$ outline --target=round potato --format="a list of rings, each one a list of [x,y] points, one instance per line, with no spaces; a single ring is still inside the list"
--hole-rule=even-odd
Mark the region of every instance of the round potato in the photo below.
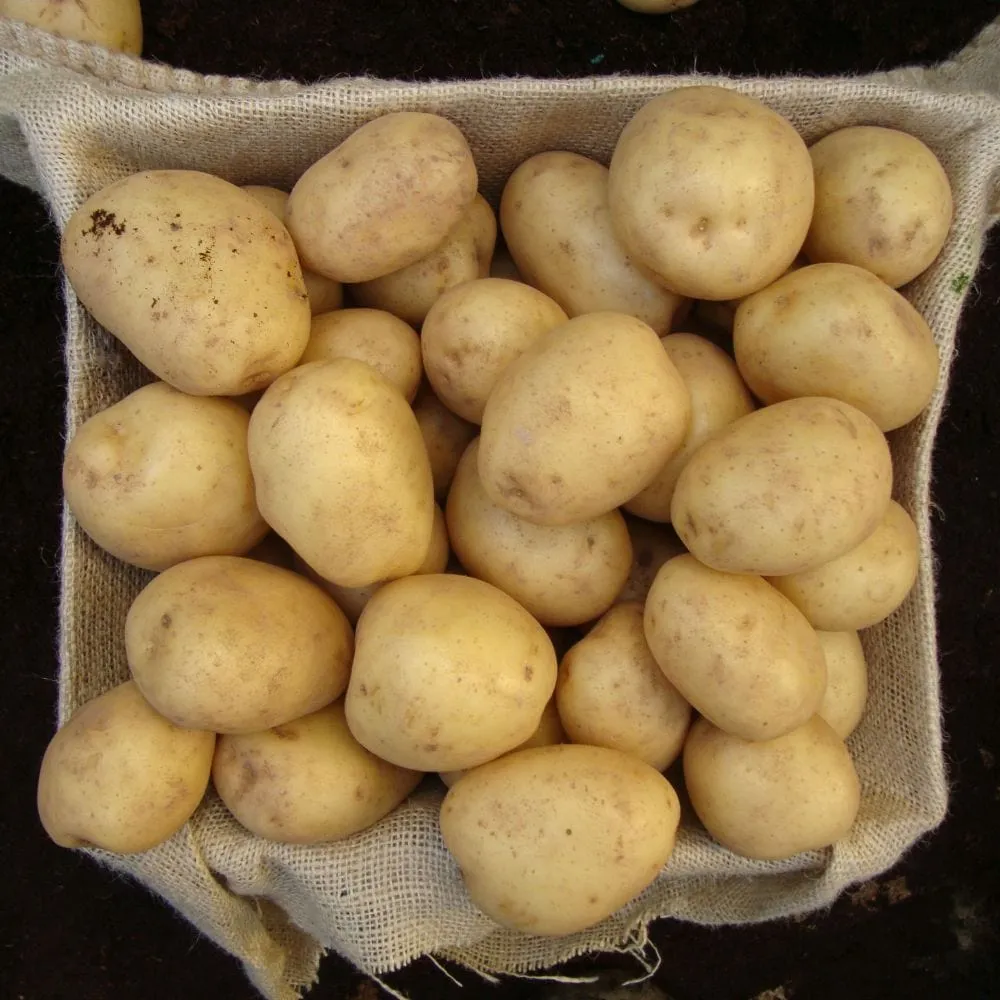
[[[610,607],[625,584],[632,562],[632,550],[627,528],[621,514],[616,509],[578,524],[558,526],[535,525],[497,505],[484,490],[478,472],[479,439],[470,444],[459,464],[449,495],[446,510],[448,532],[455,554],[469,574],[489,582],[517,600],[543,625],[561,626],[582,624],[599,616]]]
[[[829,724],[839,738],[845,740],[856,729],[862,718],[866,707],[868,687],[866,657],[857,631],[836,632],[818,631],[817,635],[822,646],[827,667],[827,685],[825,694],[817,714]]]
[[[801,610],[815,628],[836,632],[866,628],[885,619],[901,605],[915,584],[919,568],[919,537],[913,520],[899,504],[892,500],[876,529],[858,545],[828,563],[801,573],[772,578],[770,582]]]
[[[914,419],[929,403],[938,379],[939,357],[932,333],[924,319],[908,301],[869,272],[849,264],[826,263],[809,266],[783,277],[767,288],[744,300],[737,310],[734,328],[734,349],[739,370],[753,392],[767,404],[802,396],[823,396],[841,399],[865,413],[884,431],[895,429]]]
[[[62,238],[62,261],[72,287],[87,310],[159,378],[182,391],[197,395],[238,395],[263,388],[296,364],[308,340],[310,309],[295,248],[286,230],[271,212],[245,191],[219,178],[192,170],[152,170],[137,173],[109,185],[85,201],[68,220]]]
[[[747,740],[765,740],[780,736],[805,723],[819,709],[826,685],[826,671],[822,648],[813,628],[796,607],[760,577],[722,573],[700,564],[692,555],[682,555],[667,562],[657,574],[645,604],[644,633],[653,657],[668,680],[695,709],[721,729]]]
[[[754,402],[731,358],[721,349],[703,337],[688,333],[678,333],[662,338],[664,348],[687,386],[691,401],[691,418],[687,433],[681,446],[668,460],[649,485],[625,504],[625,509],[636,516],[659,522],[668,522],[674,489],[680,473],[694,452],[717,431],[754,410]]]
[[[157,571],[199,555],[245,553],[262,539],[268,529],[256,506],[246,442],[249,417],[244,409],[231,400],[189,396],[161,382],[145,386],[87,420],[75,433],[67,448],[63,466],[63,486],[67,505],[82,528],[103,548],[123,561]]]
[[[825,848],[847,836],[856,818],[860,801],[860,784],[847,748],[825,720],[817,716],[786,735],[763,742],[750,742],[728,734],[701,719],[694,723],[684,749],[684,777],[693,808],[710,834],[725,847],[742,856],[763,860],[780,860],[804,851]]]
[[[359,587],[415,572],[427,553],[432,531],[434,502],[431,469],[415,416],[398,390],[370,366],[349,357],[308,363],[286,374],[270,387],[251,415],[248,443],[259,508],[267,521],[320,576],[343,587]]]
[[[446,771],[472,768],[514,748],[533,734],[556,683],[556,657],[546,631],[514,600],[490,584],[468,577],[441,574],[414,576],[387,584],[370,599],[358,623],[356,650],[346,701],[347,720],[356,739],[378,756],[400,766],[424,771]]]
[[[696,299],[729,300],[755,292],[780,277],[799,253],[811,221],[814,199],[813,169],[808,150],[791,123],[755,99],[718,86],[699,86],[675,89],[646,103],[625,127],[617,143],[610,165],[608,196],[613,227],[627,253],[658,276],[665,286],[681,295]]]
[[[691,719],[691,707],[664,675],[651,653],[644,635],[642,605],[636,601],[614,605],[593,629],[562,658],[557,679],[556,700],[563,727],[572,742],[613,748],[637,757],[659,771],[665,770],[680,754]]]
[[[449,232],[442,243],[429,254],[413,264],[379,278],[352,286],[351,295],[359,304],[389,311],[414,326],[420,326],[435,302],[448,290],[465,282],[488,276],[497,234],[496,219],[490,206],[481,195],[477,195],[462,217]]]
[[[277,842],[307,844],[341,840],[376,823],[400,804],[420,782],[423,774],[391,765],[367,751],[350,735],[342,699],[306,716],[261,732],[219,737],[211,775],[220,798],[241,824],[257,836]]]
[[[656,878],[673,851],[680,812],[678,798],[671,784],[652,767],[629,755],[602,747],[563,745],[522,750],[486,764],[457,782],[446,795],[441,810],[441,830],[445,845],[455,857],[472,901],[501,925],[536,935],[565,935],[592,926],[629,902]]]
[[[420,338],[410,325],[387,311],[365,308],[347,308],[315,316],[312,322],[310,338],[300,363],[347,357],[366,363],[379,372],[398,389],[409,402],[413,402],[422,374]]]
[[[369,281],[413,264],[432,252],[455,226],[476,196],[478,179],[473,156],[461,131],[444,117],[420,112],[395,112],[378,117],[355,130],[342,143],[307,170],[293,187],[286,210],[286,221],[305,267],[346,284]]]
[[[429,311],[421,332],[421,344],[425,370],[437,396],[455,413],[473,423],[481,423],[487,400],[503,370],[544,333],[566,322],[568,317],[559,305],[542,292],[519,282],[497,278],[485,278],[465,283],[446,292]]]
[[[678,477],[671,508],[672,523],[687,548],[702,562],[718,570],[774,577],[803,572],[837,558],[872,533],[886,511],[892,489],[892,465],[887,440],[870,418],[848,404],[828,398],[804,397],[768,406],[729,424],[696,451]]]
[[[589,520],[615,509],[646,486],[682,443],[690,417],[690,401],[686,386],[650,326],[621,313],[603,312],[577,317],[541,336],[501,373],[487,402],[483,417],[478,466],[484,489],[495,502],[520,517],[541,525],[566,525]]]
[[[63,848],[95,847],[118,853],[146,852],[175,834],[193,814],[207,789],[216,734],[177,727],[150,707],[136,685],[129,680],[83,705],[53,737],[44,755],[39,776],[37,802],[40,819],[49,837]]]
[[[865,268],[893,288],[903,286],[926,270],[940,253],[952,224],[953,202],[949,178],[933,152],[916,137],[894,129],[871,126],[856,126],[837,130],[814,144],[809,150],[815,173],[816,201],[812,222],[803,248],[812,262],[841,262]]]
[[[539,153],[522,163],[507,180],[500,206],[501,225],[507,247],[522,277],[556,301],[571,317],[593,312],[614,311],[637,317],[661,335],[668,332],[683,299],[659,283],[650,273],[630,258],[614,233],[608,205],[608,169],[598,162],[572,152],[556,151]]]
[[[70,3],[65,0],[0,0],[0,15],[34,25],[60,37],[88,43],[95,43],[106,48],[136,55],[141,53],[143,37],[142,19],[139,0],[92,0]]]
[[[245,558],[208,556],[175,565],[152,580],[133,601],[125,622],[125,647],[133,679],[153,707],[177,725],[223,733],[253,732],[283,724],[326,706],[346,688],[353,648],[351,627],[334,601],[317,586],[290,571]]]
[[[619,602],[632,601],[645,602],[650,588],[661,566],[670,559],[685,553],[685,548],[671,527],[627,516],[626,522],[632,546],[633,560],[626,583],[618,597]]]

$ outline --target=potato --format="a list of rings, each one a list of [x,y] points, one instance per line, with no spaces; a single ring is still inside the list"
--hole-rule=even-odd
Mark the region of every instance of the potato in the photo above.
[[[568,934],[592,926],[629,902],[655,879],[673,851],[680,812],[676,791],[662,775],[638,759],[611,749],[576,745],[561,745],[519,751],[480,767],[455,784],[445,797],[441,811],[441,830],[445,845],[455,857],[472,902],[501,925],[536,935]]]
[[[809,396],[775,404],[736,420],[700,447],[679,475],[671,507],[672,524],[687,548],[704,564],[727,572],[781,576],[813,569],[843,554],[873,532],[888,507],[892,484],[891,456],[885,437],[868,417],[845,402]]]
[[[646,103],[625,127],[617,143],[610,165],[608,195],[613,229],[630,257],[647,267],[677,294],[697,299],[730,300],[755,292],[778,278],[798,255],[811,222],[814,199],[813,169],[808,150],[791,123],[756,100],[719,86],[677,88]]]
[[[915,524],[907,512],[893,500],[875,530],[856,546],[828,563],[801,573],[771,578],[770,582],[801,610],[815,628],[836,632],[866,628],[885,619],[901,605],[915,584],[919,569],[919,539]]]
[[[448,532],[456,556],[469,574],[487,581],[516,599],[543,625],[561,626],[581,624],[597,617],[610,607],[627,580],[632,560],[632,550],[627,528],[621,514],[616,509],[577,524],[557,526],[537,525],[516,516],[493,502],[484,489],[478,474],[479,438],[471,443],[460,461],[448,498],[446,512]]]
[[[953,215],[953,201],[948,177],[934,153],[921,140],[898,130],[872,126],[854,126],[833,132],[810,147],[815,176],[816,200],[813,218],[803,249],[812,262],[841,262],[863,267],[896,289],[920,275],[937,258],[949,233]]]
[[[786,276],[746,300],[738,307],[734,328],[734,349],[740,372],[753,392],[767,404],[801,396],[827,396],[845,401],[868,415],[884,431],[895,429],[914,419],[929,403],[938,379],[939,359],[932,332],[920,314],[906,299],[865,270],[848,264],[827,263],[809,266]]]
[[[441,500],[446,497],[461,457],[469,443],[476,437],[478,428],[455,414],[440,401],[428,384],[424,381],[418,391],[413,403],[413,411],[417,420],[431,466],[435,496]]]
[[[340,283],[309,270],[303,267],[303,276],[312,315],[316,315],[341,308],[343,304],[343,289]],[[289,196],[287,192],[269,186],[247,185],[242,188],[267,207],[284,225],[285,219],[285,211]]]
[[[34,25],[60,37],[100,45],[106,48],[136,55],[141,53],[143,37],[142,19],[139,0],[77,0],[72,3],[61,0],[0,0],[0,15]]]
[[[496,218],[488,202],[478,194],[460,219],[448,233],[442,243],[426,256],[408,266],[376,279],[351,286],[353,300],[360,304],[389,311],[415,326],[422,324],[432,306],[447,290],[465,282],[488,276],[497,234]]]
[[[625,509],[634,515],[658,522],[669,522],[670,508],[676,481],[692,454],[717,431],[754,410],[754,402],[731,358],[721,349],[703,337],[688,333],[678,333],[662,338],[664,348],[687,386],[691,401],[691,420],[682,445],[667,461],[648,486],[624,504]]]
[[[481,423],[486,402],[503,370],[544,333],[566,322],[568,317],[559,305],[542,292],[519,282],[497,278],[486,278],[467,282],[444,293],[427,314],[421,333],[424,368],[437,396],[455,413],[473,423]]]
[[[343,839],[376,823],[400,804],[418,786],[423,774],[393,766],[365,750],[353,737],[347,725],[342,699],[292,722],[256,733],[220,736],[212,768],[212,781],[223,802],[241,824],[257,836],[283,843],[310,844]]]
[[[282,377],[270,387],[251,415],[248,443],[259,508],[267,521],[321,577],[344,587],[360,587],[417,571],[428,550],[433,524],[433,483],[427,454],[416,419],[399,391],[367,364],[348,358],[307,363]]]
[[[291,571],[240,557],[206,556],[173,566],[152,580],[133,601],[126,618],[125,647],[133,679],[154,708],[177,725],[223,733],[254,732],[280,725],[326,706],[346,689],[353,647],[351,627],[334,601],[319,588]]]
[[[863,648],[857,631],[832,632],[818,631],[817,635],[823,648],[827,671],[827,684],[826,691],[818,712],[840,738],[845,740],[857,727],[863,716],[867,700],[867,665]]]
[[[557,151],[539,153],[521,164],[507,180],[500,206],[501,226],[508,249],[523,279],[552,297],[572,317],[592,312],[613,311],[635,316],[661,334],[668,333],[682,300],[629,257],[614,233],[608,205],[608,169],[601,164],[573,152]]]
[[[45,751],[38,781],[37,807],[44,830],[57,845],[73,848],[94,847],[118,853],[133,853],[149,850],[178,832],[194,812],[207,789],[216,734],[180,728],[157,713],[144,698],[135,684],[129,680],[85,704],[58,730]]]
[[[682,555],[667,562],[657,574],[645,604],[644,631],[652,655],[668,680],[695,709],[724,731],[748,740],[765,740],[780,736],[804,724],[819,709],[826,685],[826,670],[822,648],[812,627],[796,607],[760,577],[722,573],[700,564],[692,555]]]
[[[409,324],[385,311],[365,308],[347,308],[313,317],[309,341],[301,359],[300,364],[349,356],[370,365],[396,387],[409,402],[413,401],[422,376],[421,345],[417,333]]]
[[[683,758],[685,782],[693,807],[709,833],[725,847],[743,856],[763,860],[780,860],[804,851],[825,848],[848,836],[858,812],[861,786],[845,744],[819,715],[802,726],[778,738],[762,742],[750,742],[728,734],[703,719],[696,721],[685,745]]]
[[[446,771],[475,767],[516,747],[534,732],[555,685],[556,660],[551,641],[542,628],[517,602],[490,584],[468,577],[441,574],[414,576],[387,584],[372,597],[358,621],[356,650],[346,701],[347,720],[357,741],[386,761],[415,770]]]
[[[571,742],[613,748],[637,757],[659,771],[665,770],[680,754],[691,719],[691,707],[664,675],[649,649],[643,631],[643,605],[637,601],[617,604],[605,614],[594,628],[563,657],[557,678],[556,697],[560,718]]]
[[[690,416],[690,401],[686,386],[651,328],[635,318],[609,311],[577,317],[541,336],[501,373],[489,398],[483,416],[478,466],[484,489],[495,502],[520,517],[541,525],[565,525],[589,520],[615,509],[646,486],[684,439]]]
[[[69,219],[63,232],[61,252],[66,274],[83,306],[154,374],[176,388],[195,395],[238,395],[263,388],[296,364],[308,340],[310,310],[295,247],[283,225],[252,196],[220,178],[191,170],[152,170],[137,173],[109,185],[85,201]]]
[[[293,188],[286,208],[286,221],[305,267],[345,284],[369,281],[413,264],[431,253],[455,226],[476,196],[478,180],[472,153],[458,128],[442,116],[417,112],[388,113],[361,126],[302,175]]]
[[[644,603],[653,581],[661,566],[670,559],[685,553],[685,549],[670,525],[655,524],[633,517],[625,517],[633,552],[633,562],[625,585],[617,597],[619,602],[634,601]]]

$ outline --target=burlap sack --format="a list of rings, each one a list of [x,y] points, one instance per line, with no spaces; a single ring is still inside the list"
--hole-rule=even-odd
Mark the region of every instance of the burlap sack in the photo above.
[[[421,792],[379,826],[338,845],[288,847],[254,838],[237,824],[211,793],[190,824],[166,844],[143,855],[126,857],[91,852],[96,859],[141,881],[242,962],[254,983],[272,1000],[290,1000],[314,980],[321,952],[332,947],[363,969],[381,974],[429,952],[486,972],[526,972],[587,951],[629,947],[655,916],[715,924],[768,920],[828,905],[848,884],[872,877],[894,864],[915,840],[941,822],[946,808],[934,619],[934,577],[929,520],[931,455],[963,300],[977,267],[984,231],[996,214],[1000,171],[1000,100],[965,91],[964,79],[983,92],[1000,80],[995,28],[965,58],[931,73],[904,71],[879,78],[740,80],[727,82],[789,116],[808,142],[846,124],[874,123],[903,128],[927,142],[941,158],[955,190],[955,228],[935,266],[906,292],[933,327],[943,362],[941,385],[924,417],[893,437],[898,499],[915,515],[924,551],[917,588],[900,612],[865,637],[871,668],[871,706],[850,745],[865,789],[860,815],[851,837],[834,848],[771,864],[742,860],[714,845],[699,828],[684,827],[674,856],[655,884],[623,910],[589,931],[555,940],[502,930],[472,906],[438,833],[438,792]],[[236,182],[290,185],[303,170],[365,120],[389,110],[418,109],[443,113],[462,127],[475,152],[484,191],[493,200],[515,164],[540,150],[567,148],[607,161],[621,126],[644,100],[692,78],[650,77],[547,81],[519,79],[417,85],[349,78],[313,86],[208,78],[70,43],[0,19],[0,172],[42,193],[60,227],[81,200],[110,181],[142,168],[184,167],[210,171]],[[147,576],[101,553],[64,515],[60,652],[59,719],[128,675],[121,636],[126,609]],[[150,378],[111,337],[89,320],[67,286],[67,431]]]

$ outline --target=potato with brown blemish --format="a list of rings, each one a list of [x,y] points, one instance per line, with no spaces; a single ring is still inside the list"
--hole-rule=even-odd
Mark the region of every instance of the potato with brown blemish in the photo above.
[[[431,467],[435,496],[442,500],[446,497],[461,457],[470,442],[476,437],[478,429],[475,425],[459,417],[441,401],[426,381],[420,385],[412,405],[424,443]]]
[[[827,685],[823,700],[817,714],[825,720],[841,739],[845,740],[858,726],[864,714],[868,693],[868,678],[867,663],[861,641],[856,631],[817,631],[827,667]]]
[[[0,15],[39,27],[57,36],[82,42],[95,43],[109,49],[136,55],[142,53],[143,27],[139,0],[0,0]]]

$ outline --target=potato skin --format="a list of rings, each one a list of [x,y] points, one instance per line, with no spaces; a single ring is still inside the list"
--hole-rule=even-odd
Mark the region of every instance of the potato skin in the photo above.
[[[476,426],[455,414],[436,395],[426,380],[421,385],[412,404],[431,467],[435,497],[442,499],[446,497],[461,457],[469,443],[477,436],[478,430]]]
[[[238,395],[261,389],[296,364],[308,339],[310,309],[298,259],[288,232],[267,208],[241,189],[217,177],[195,171],[155,170],[139,172],[106,187],[85,201],[68,220],[62,239],[62,259],[68,278],[84,307],[158,377],[184,392],[196,395]]]
[[[142,53],[143,27],[139,0],[89,0],[85,3],[70,3],[63,0],[0,0],[0,15],[37,26],[58,36],[87,43],[95,43],[109,49],[136,55]]]
[[[567,744],[519,751],[479,767],[454,785],[441,806],[441,831],[446,846],[456,859],[473,902],[501,925],[533,934],[552,935],[572,933],[594,925],[634,898],[656,878],[673,851],[680,810],[676,792],[665,778],[642,761],[612,749]]]
[[[866,708],[868,688],[866,657],[857,631],[830,632],[826,631],[817,631],[827,666],[827,687],[818,713],[843,741],[858,727]]]
[[[178,727],[152,709],[133,681],[127,681],[83,705],[52,738],[43,757],[39,776],[37,806],[44,829],[53,841],[63,847],[95,847],[121,854],[147,851],[172,836],[190,819],[207,789],[216,734]]]

